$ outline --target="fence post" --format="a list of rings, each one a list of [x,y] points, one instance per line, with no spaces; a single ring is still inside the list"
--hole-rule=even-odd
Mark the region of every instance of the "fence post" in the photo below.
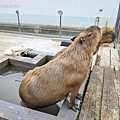
[[[59,9],[58,13],[60,17],[60,38],[61,36],[61,32],[62,28],[61,30],[61,24],[63,12],[60,10]]]
[[[16,12],[18,20],[18,29],[20,33],[21,31],[20,20],[19,15],[19,11],[17,9]]]

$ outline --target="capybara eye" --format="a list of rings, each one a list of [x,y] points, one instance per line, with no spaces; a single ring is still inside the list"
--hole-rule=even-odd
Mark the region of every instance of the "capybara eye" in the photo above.
[[[89,38],[92,34],[91,31],[88,35]]]

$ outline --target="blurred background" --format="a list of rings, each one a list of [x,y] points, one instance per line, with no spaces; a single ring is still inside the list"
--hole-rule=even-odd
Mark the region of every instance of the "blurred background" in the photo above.
[[[26,0],[0,0],[0,30],[15,31],[33,33],[37,34],[65,36],[74,36],[79,33],[79,32],[85,28],[90,26],[91,25],[98,25],[101,27],[109,27],[109,29],[113,29],[115,27],[117,15],[118,13],[119,4],[119,0],[91,0],[93,1],[85,0],[59,0],[61,1],[55,0]],[[60,10],[61,14],[58,14]]]

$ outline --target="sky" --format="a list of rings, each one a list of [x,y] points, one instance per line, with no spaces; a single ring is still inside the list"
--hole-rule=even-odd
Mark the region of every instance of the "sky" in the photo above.
[[[71,16],[86,17],[90,17],[97,16],[113,18],[117,16],[118,7],[119,3],[119,0],[84,0],[48,0],[28,0],[0,0],[0,13],[8,13],[15,14],[13,13],[17,10],[19,10],[21,14],[27,14],[44,15],[53,15],[57,16],[58,14],[58,10],[62,10],[64,16]],[[100,13],[99,9],[103,9],[102,13],[101,11]]]

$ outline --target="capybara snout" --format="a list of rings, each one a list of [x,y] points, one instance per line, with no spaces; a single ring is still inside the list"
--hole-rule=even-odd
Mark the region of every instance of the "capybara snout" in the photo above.
[[[79,34],[75,39],[73,43],[69,46],[59,55],[54,59],[45,64],[46,65],[41,66],[29,71],[28,72],[25,76],[19,88],[19,93],[21,98],[26,105],[31,108],[41,108],[49,106],[54,104],[70,96],[70,101],[69,105],[72,109],[76,111],[78,108],[74,102],[80,88],[85,79],[86,79],[89,72],[90,65],[92,58],[93,54],[96,50],[96,46],[97,46],[100,40],[101,36],[101,30],[99,27],[95,26],[91,26],[84,31]]]

